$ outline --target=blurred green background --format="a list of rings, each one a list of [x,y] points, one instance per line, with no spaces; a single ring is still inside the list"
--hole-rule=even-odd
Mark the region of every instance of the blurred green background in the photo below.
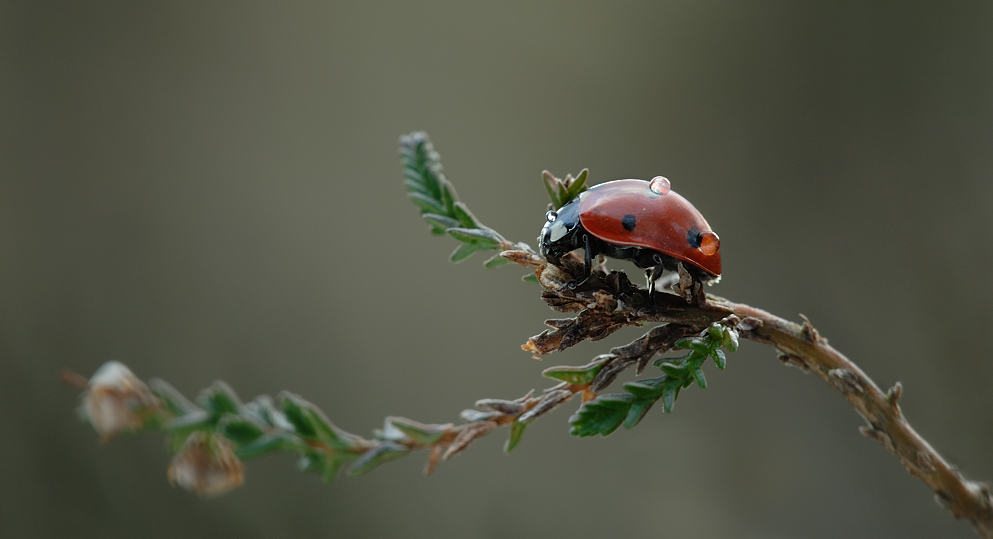
[[[19,2],[0,4],[0,536],[5,537],[708,537],[712,538],[971,537],[883,447],[857,434],[861,420],[845,401],[815,377],[781,365],[770,348],[746,343],[722,373],[708,366],[710,387],[685,391],[672,416],[655,409],[638,428],[603,439],[571,439],[563,409],[533,424],[513,456],[501,454],[504,433],[494,433],[425,479],[422,454],[392,463],[369,474],[324,485],[285,455],[249,462],[245,488],[207,502],[167,484],[164,439],[158,434],[118,438],[106,445],[72,414],[78,394],[55,380],[63,366],[88,375],[108,359],[124,361],[142,378],[163,377],[191,396],[217,378],[226,380],[245,398],[289,388],[316,403],[341,427],[366,436],[391,413],[429,422],[449,422],[480,397],[512,398],[549,385],[538,373],[555,364],[578,364],[642,334],[635,328],[536,362],[518,347],[553,315],[515,267],[484,271],[479,254],[460,266],[446,262],[454,240],[431,237],[405,196],[395,140],[412,130],[428,130],[459,193],[482,221],[512,239],[535,243],[547,201],[539,180],[543,168],[562,176],[589,166],[592,182],[663,174],[702,211],[723,240],[724,281],[709,291],[795,319],[800,311],[883,387],[902,380],[904,412],[923,435],[972,478],[993,480],[993,366],[986,342],[993,317],[993,12],[990,2],[607,2],[249,3]]]

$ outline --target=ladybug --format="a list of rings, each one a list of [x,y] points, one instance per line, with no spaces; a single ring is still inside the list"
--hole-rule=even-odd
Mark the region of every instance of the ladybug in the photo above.
[[[582,280],[570,282],[567,286],[574,288],[584,283],[591,274],[593,257],[600,254],[617,259],[630,260],[638,267],[647,269],[649,295],[654,293],[654,283],[665,270],[677,271],[680,261],[696,280],[709,283],[717,282],[721,276],[720,240],[699,211],[683,197],[671,190],[670,181],[660,175],[650,181],[626,179],[607,182],[590,188],[557,210],[549,211],[538,240],[540,254],[553,263],[566,254],[580,248],[585,249],[585,271]]]

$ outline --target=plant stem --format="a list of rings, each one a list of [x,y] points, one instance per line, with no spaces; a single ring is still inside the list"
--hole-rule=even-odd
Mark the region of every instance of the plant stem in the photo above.
[[[899,382],[886,393],[854,363],[827,343],[805,317],[803,324],[793,323],[751,306],[731,302],[721,298],[709,297],[711,304],[741,317],[746,326],[758,324],[752,330],[740,332],[742,337],[775,346],[784,362],[813,372],[846,398],[869,425],[860,427],[860,432],[868,438],[879,441],[887,450],[897,456],[905,468],[915,477],[925,482],[934,493],[936,502],[949,510],[955,517],[968,519],[982,537],[993,538],[993,501],[988,484],[967,479],[941,456],[908,422],[901,411],[898,401],[902,393],[902,387]]]

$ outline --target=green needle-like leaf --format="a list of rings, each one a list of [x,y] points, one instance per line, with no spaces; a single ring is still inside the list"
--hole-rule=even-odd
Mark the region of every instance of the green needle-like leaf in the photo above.
[[[217,431],[237,445],[244,445],[254,441],[264,434],[263,428],[252,421],[240,416],[232,414],[225,414],[218,423],[217,427]]]
[[[350,450],[356,448],[360,443],[360,438],[337,427],[318,409],[310,403],[305,403],[303,411],[314,429],[316,437],[319,441],[335,449],[342,450]]]
[[[670,377],[676,379],[682,379],[686,377],[687,373],[687,363],[684,362],[679,364],[675,364],[670,361],[660,362],[659,368]]]
[[[719,370],[723,370],[726,365],[726,357],[724,352],[718,348],[714,348],[712,356]]]
[[[671,413],[673,408],[674,403],[678,395],[681,385],[680,380],[672,379],[663,385],[662,400],[665,413]]]
[[[637,425],[644,417],[657,400],[661,397],[664,384],[667,378],[664,376],[656,378],[641,380],[624,384],[624,389],[636,397],[624,421],[624,427],[630,429]]]
[[[701,388],[706,388],[706,380],[701,368],[698,364],[693,364],[690,369],[690,373],[692,374],[693,378]]]
[[[543,376],[572,384],[590,384],[595,378],[604,364],[607,358],[603,358],[594,361],[586,365],[578,367],[570,366],[558,366],[545,369],[542,373]]]
[[[270,427],[281,428],[288,423],[284,414],[277,409],[271,397],[263,395],[247,403],[242,407],[241,414],[246,417],[253,419],[258,423]]]
[[[178,450],[192,432],[200,430],[211,430],[216,423],[216,418],[204,410],[199,410],[171,419],[163,424],[163,429],[169,433],[170,440],[169,446],[172,451]]]
[[[334,481],[338,475],[340,470],[345,463],[354,459],[354,456],[349,454],[333,454],[326,457],[322,471],[322,478],[326,483],[330,483]]]
[[[387,421],[402,432],[413,441],[419,444],[428,445],[434,444],[453,428],[453,424],[446,424],[442,425],[434,424],[424,424],[402,417],[388,417]]]
[[[484,249],[476,244],[468,243],[462,243],[450,256],[450,261],[454,263],[461,262],[479,250]]]
[[[478,246],[479,249],[494,249],[499,248],[502,244],[502,238],[492,230],[483,228],[457,228],[449,228],[446,232],[448,235],[465,243],[470,243]]]
[[[448,213],[442,204],[426,195],[418,192],[409,193],[409,199],[422,209],[422,213],[430,213],[440,215],[444,215]]]
[[[321,474],[326,467],[330,456],[327,452],[311,451],[302,456],[298,462],[298,468],[302,471],[315,471]]]
[[[409,454],[409,449],[393,442],[383,442],[374,448],[367,451],[353,463],[346,473],[350,476],[356,476],[361,475],[370,471],[381,464],[388,462]]]
[[[199,404],[210,413],[213,418],[218,419],[225,414],[229,413],[234,414],[238,414],[240,410],[241,404],[240,400],[230,386],[222,381],[216,381],[212,386],[203,392],[198,399]]]
[[[579,195],[579,194],[587,189],[586,185],[589,173],[588,169],[583,169],[566,192],[566,198],[564,199],[563,204],[567,203]]]
[[[719,343],[723,341],[725,333],[725,327],[719,324],[713,324],[707,328],[708,337],[710,341]]]
[[[303,452],[308,450],[308,446],[300,438],[288,433],[280,433],[278,434],[267,434],[260,437],[248,444],[241,446],[236,450],[236,454],[241,458],[250,458],[259,456],[278,451],[290,451]]]
[[[460,224],[457,220],[446,216],[433,213],[424,213],[421,217],[433,227],[432,232],[439,234],[443,234],[447,229],[456,227]]]
[[[584,403],[570,419],[571,428],[570,434],[581,437],[598,435],[607,436],[616,430],[624,421],[635,399],[632,394],[609,394],[600,396],[591,401]]]
[[[470,228],[482,228],[479,222],[475,217],[462,202],[455,202],[453,205],[452,212],[457,220],[460,222],[463,227]]]
[[[646,416],[648,412],[658,399],[639,399],[634,401],[625,419],[624,424],[625,428],[630,429],[634,427]]]
[[[739,344],[739,336],[737,330],[730,328],[728,328],[724,336],[723,345],[728,350],[732,352],[737,351]]]
[[[528,425],[515,420],[510,424],[509,431],[509,437],[505,444],[504,449],[505,453],[510,453],[518,445],[527,426]]]
[[[662,388],[664,383],[667,378],[665,376],[656,378],[647,379],[631,382],[624,384],[624,389],[639,399],[647,399],[656,400],[661,396]]]
[[[450,183],[446,180],[440,182],[440,202],[446,215],[452,216],[464,223],[455,207],[456,201],[457,200],[453,189]],[[473,226],[471,224],[466,224],[466,226]]]
[[[305,411],[305,407],[308,403],[296,395],[285,393],[281,402],[282,410],[285,415],[287,420],[292,424],[297,434],[306,439],[312,439],[316,438],[316,429],[310,415]]]
[[[172,414],[178,416],[182,416],[193,412],[200,411],[200,408],[190,401],[171,385],[160,379],[153,379],[149,381],[149,386],[154,393],[165,403]]]
[[[709,354],[712,347],[710,343],[698,339],[694,339],[690,341],[689,346],[694,353],[697,357],[705,357]]]
[[[489,269],[499,267],[511,263],[511,261],[501,256],[499,252],[493,256],[484,263],[484,266]]]

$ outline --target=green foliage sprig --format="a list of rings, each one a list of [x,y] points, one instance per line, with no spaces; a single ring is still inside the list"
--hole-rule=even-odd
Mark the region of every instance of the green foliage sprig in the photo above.
[[[721,346],[735,352],[738,345],[738,331],[715,321],[701,336],[676,340],[675,347],[690,350],[684,357],[659,359],[653,363],[665,373],[659,377],[629,382],[622,385],[627,393],[602,395],[584,404],[570,419],[570,434],[581,437],[598,435],[606,436],[612,433],[622,424],[629,429],[637,425],[659,399],[663,400],[664,413],[670,413],[681,389],[687,388],[695,382],[702,388],[706,388],[706,380],[702,371],[702,365],[710,357],[722,371],[726,365],[726,358]]]
[[[461,262],[477,251],[518,249],[528,251],[533,251],[527,244],[509,242],[493,229],[482,224],[458,197],[453,186],[443,174],[439,155],[424,132],[417,132],[400,137],[400,152],[405,177],[404,181],[410,200],[420,209],[422,218],[428,223],[432,234],[446,234],[462,243],[449,257],[452,262]],[[487,260],[484,266],[491,268],[502,266],[511,262],[497,254]]]
[[[321,410],[301,397],[285,391],[274,400],[265,394],[243,404],[229,384],[219,381],[200,393],[195,404],[191,403],[164,380],[154,379],[149,384],[153,393],[161,400],[160,417],[165,418],[161,426],[169,436],[170,446],[175,453],[193,432],[219,433],[233,444],[235,456],[243,459],[252,458],[278,451],[298,453],[301,457],[300,469],[318,472],[327,481],[332,481],[345,463],[353,463],[347,473],[357,475],[369,468],[368,463],[361,460],[377,443],[347,432],[334,425]]]
[[[402,417],[387,417],[382,429],[375,430],[370,440],[340,429],[315,405],[292,393],[282,392],[275,400],[264,394],[244,404],[231,387],[220,380],[201,392],[194,404],[165,381],[153,379],[147,385],[120,363],[110,362],[102,367],[89,382],[72,374],[64,375],[71,383],[85,387],[81,413],[107,440],[118,433],[157,429],[166,432],[173,457],[169,475],[178,485],[205,496],[220,494],[241,485],[242,461],[277,452],[295,453],[300,456],[299,466],[302,470],[316,472],[327,482],[332,482],[343,468],[349,476],[362,475],[385,463],[423,449],[429,450],[426,472],[431,473],[439,462],[459,454],[477,439],[502,426],[509,426],[509,436],[504,450],[509,453],[518,445],[527,425],[586,390],[591,383],[565,383],[536,395],[531,392],[515,400],[481,399],[475,403],[475,408],[462,411],[462,424],[426,424]],[[561,380],[561,373],[552,368],[547,376]],[[578,371],[572,367],[560,367],[561,371]]]
[[[572,200],[587,189],[587,183],[589,172],[585,167],[574,179],[569,173],[563,180],[558,178],[548,171],[543,171],[542,176],[543,183],[550,198],[553,209],[557,210]]]

